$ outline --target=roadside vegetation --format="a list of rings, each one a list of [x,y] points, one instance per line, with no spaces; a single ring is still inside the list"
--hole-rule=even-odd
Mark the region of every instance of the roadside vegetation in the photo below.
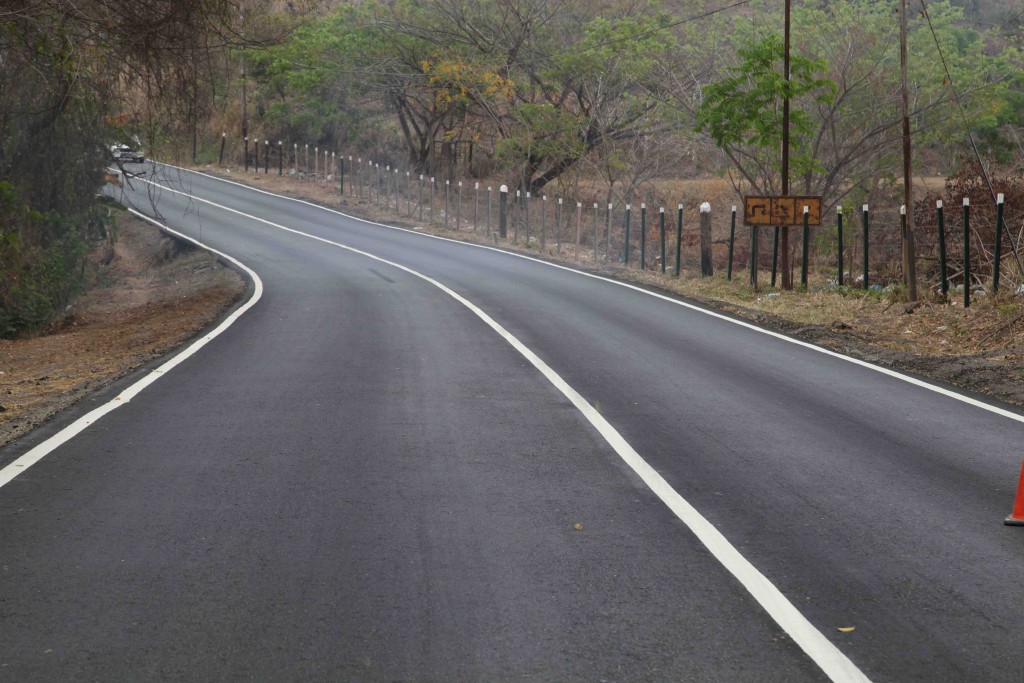
[[[873,209],[872,283],[884,288],[898,280],[900,161],[899,41],[896,3],[875,0],[793,1],[792,81],[782,78],[782,3],[745,0],[715,4],[701,0],[517,0],[276,1],[210,0],[188,3],[42,0],[0,15],[0,167],[4,278],[0,285],[0,334],[9,336],[42,329],[80,287],[79,265],[90,244],[113,236],[95,202],[110,143],[140,137],[150,157],[236,168],[279,166],[283,174],[327,176],[327,150],[409,173],[451,182],[507,184],[522,193],[614,207],[616,231],[626,204],[674,207],[715,204],[714,253],[721,271],[726,208],[746,195],[780,192],[782,101],[792,100],[791,186],[793,193],[822,196],[824,221],[810,254],[820,284],[834,280],[839,242],[831,221],[840,206],[851,222],[865,203]],[[963,254],[950,246],[952,286],[985,287],[992,275],[995,194],[1006,194],[1005,290],[1024,284],[1017,246],[1024,233],[1024,58],[1024,17],[1014,0],[910,0],[909,77],[915,156],[921,275],[929,301],[940,302],[933,204],[939,194],[954,208],[969,190],[976,217],[971,274],[964,282]],[[850,226],[842,244],[852,265],[860,242]],[[714,196],[698,197],[688,190],[701,182],[716,189]],[[789,264],[799,263],[799,239],[793,239]],[[760,258],[771,261],[771,236]]]

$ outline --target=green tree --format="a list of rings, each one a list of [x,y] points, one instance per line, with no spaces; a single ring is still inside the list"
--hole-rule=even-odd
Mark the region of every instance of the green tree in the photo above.
[[[783,73],[784,44],[778,35],[769,33],[756,43],[738,49],[739,64],[728,68],[724,79],[703,88],[703,101],[696,112],[696,131],[707,132],[733,163],[754,190],[768,194],[779,194],[782,152],[783,102],[788,98],[791,102],[790,120],[792,149],[790,156],[791,172],[799,175],[821,166],[813,156],[809,139],[815,129],[812,115],[805,109],[808,103],[831,104],[835,99],[837,88],[831,80],[817,76],[828,68],[824,61],[809,59],[799,54],[791,55],[790,80],[786,80]]]

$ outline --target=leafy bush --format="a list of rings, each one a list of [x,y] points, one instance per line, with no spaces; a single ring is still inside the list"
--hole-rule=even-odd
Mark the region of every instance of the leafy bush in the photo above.
[[[78,220],[62,218],[54,212],[43,214],[30,208],[22,202],[13,185],[5,181],[0,181],[0,293],[0,337],[9,338],[43,329],[81,289],[85,273],[84,268],[90,240],[108,235],[106,215],[99,207],[92,209]]]

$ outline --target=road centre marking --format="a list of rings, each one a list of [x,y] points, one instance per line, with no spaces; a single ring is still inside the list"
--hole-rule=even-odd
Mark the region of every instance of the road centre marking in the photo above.
[[[206,199],[145,180],[165,190],[296,235],[339,248],[400,270],[433,285],[470,310],[525,358],[578,409],[622,459],[650,489],[691,531],[701,542],[833,682],[868,682],[868,678],[832,643],[757,569],[705,518],[652,467],[639,454],[605,418],[582,396],[531,350],[475,304],[440,282],[411,268],[350,246],[291,228],[216,203]]]
[[[34,447],[0,470],[0,489],[50,453],[86,429],[108,413],[127,404],[144,389],[178,365],[196,353],[209,342],[221,334],[259,301],[263,293],[262,281],[255,272],[236,259],[172,229],[133,209],[128,209],[134,214],[167,232],[192,243],[232,263],[246,273],[254,282],[254,291],[248,301],[234,311],[218,326],[192,343],[183,350],[122,391],[115,398],[87,413],[54,435]]]
[[[908,375],[855,358],[770,330],[759,327],[754,324],[703,308],[638,286],[511,251],[392,226],[365,219],[307,201],[274,193],[208,174],[168,164],[161,164],[167,167],[230,184],[255,192],[302,204],[366,224],[432,239],[495,252],[627,288],[729,323],[848,362],[1018,422],[1024,424],[1024,416]]]

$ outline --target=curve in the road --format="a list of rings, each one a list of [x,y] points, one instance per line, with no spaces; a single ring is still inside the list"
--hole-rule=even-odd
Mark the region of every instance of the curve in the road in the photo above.
[[[157,221],[133,209],[129,209],[130,212],[180,239],[196,245],[226,260],[244,272],[253,282],[253,292],[249,299],[240,306],[212,330],[195,341],[184,349],[118,394],[114,399],[87,413],[57,433],[36,446],[0,470],[0,489],[52,452],[109,413],[127,404],[142,391],[188,358],[194,355],[207,344],[226,330],[259,301],[263,292],[263,285],[258,275],[243,263],[231,256],[212,248]]]
[[[162,189],[292,234],[348,251],[405,272],[434,286],[470,310],[525,358],[562,394],[573,404],[622,459],[666,506],[680,519],[779,625],[792,637],[794,641],[822,670],[832,681],[865,682],[870,680],[796,608],[789,599],[733,546],[718,529],[703,516],[660,475],[593,406],[536,354],[484,311],[467,299],[435,279],[406,266],[345,244],[297,230],[182,191],[158,185]]]
[[[427,233],[413,231],[369,220],[311,202],[271,192],[194,170],[163,163],[173,169],[198,175],[276,198],[294,202],[341,216],[348,219],[391,230],[398,230],[423,237],[496,252],[626,288],[759,333],[877,372],[1018,422],[1024,424],[1024,414],[1017,413],[915,377],[856,358],[758,326],[752,323],[726,315],[635,285],[537,258],[528,255],[471,242],[465,242]],[[318,240],[322,238],[298,232],[193,196],[149,181],[145,181],[164,190],[168,190],[265,223],[274,227],[291,231]]]

